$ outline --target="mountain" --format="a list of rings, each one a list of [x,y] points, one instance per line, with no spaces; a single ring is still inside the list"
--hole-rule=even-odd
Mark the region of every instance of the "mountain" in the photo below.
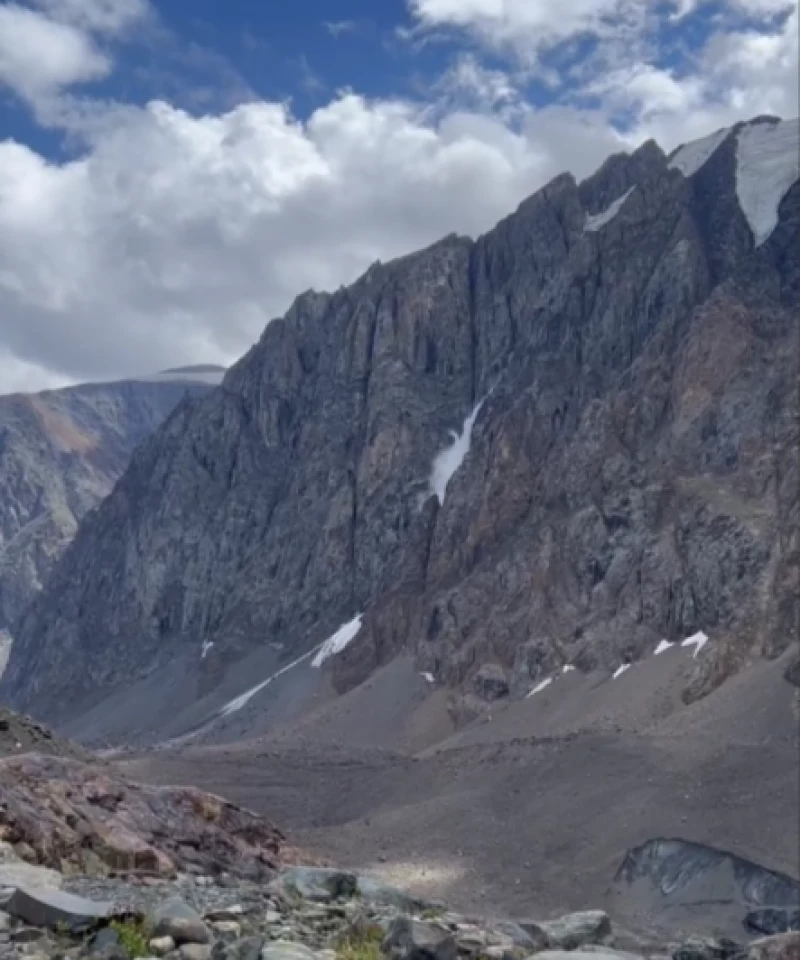
[[[75,533],[81,519],[107,495],[127,465],[134,448],[161,424],[187,392],[195,397],[203,394],[222,379],[223,368],[207,366],[176,369],[134,380],[77,386],[35,394],[0,395],[0,633],[11,625],[40,588]]]
[[[15,641],[0,696],[48,720],[63,723],[136,683],[141,695],[129,726],[154,730],[158,711],[218,689],[241,693],[257,681],[251,659],[269,649],[287,664],[336,636],[327,665],[338,693],[352,689],[403,651],[415,655],[415,669],[453,691],[452,715],[469,720],[496,697],[523,693],[564,666],[615,672],[667,642],[691,639],[699,654],[683,694],[687,702],[703,696],[754,658],[780,656],[796,634],[798,607],[798,212],[798,122],[758,117],[666,155],[654,142],[611,158],[582,184],[567,173],[554,179],[480,240],[451,236],[419,253],[372,267],[354,285],[331,294],[305,292],[227,375],[221,389],[181,405],[136,453],[113,493],[87,518],[38,597],[14,626]]]

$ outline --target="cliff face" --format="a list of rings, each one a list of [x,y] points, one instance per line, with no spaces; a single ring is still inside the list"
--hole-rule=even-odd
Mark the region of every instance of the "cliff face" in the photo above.
[[[51,569],[75,534],[79,521],[107,495],[127,465],[134,448],[161,424],[187,391],[200,395],[212,388],[205,380],[221,379],[221,371],[202,368],[194,371],[173,371],[146,380],[86,385],[29,395],[19,394],[0,396],[0,632],[14,621],[46,581]]]
[[[298,655],[363,611],[363,629],[333,664],[337,686],[347,689],[406,647],[440,681],[459,687],[487,662],[500,663],[529,683],[545,665],[610,666],[638,656],[663,639],[681,639],[701,629],[713,636],[688,695],[699,696],[751,657],[784,650],[796,630],[798,561],[797,309],[799,304],[797,124],[760,120],[667,158],[654,143],[610,159],[586,182],[559,176],[477,243],[453,236],[420,253],[371,269],[354,285],[330,295],[305,293],[207,397],[184,403],[137,453],[111,496],[87,518],[39,597],[14,626],[15,643],[0,695],[53,720],[81,695],[142,673],[194,645],[202,684],[255,645],[276,642]]]

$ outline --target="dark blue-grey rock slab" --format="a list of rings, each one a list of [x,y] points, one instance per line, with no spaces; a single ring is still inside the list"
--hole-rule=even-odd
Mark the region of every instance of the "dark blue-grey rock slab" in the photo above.
[[[109,917],[113,911],[113,903],[94,901],[58,890],[45,888],[31,889],[21,887],[16,889],[4,909],[10,914],[33,926],[54,929],[66,928],[72,931],[84,929]]]
[[[148,923],[154,937],[171,936],[177,945],[188,944],[206,944],[211,942],[212,938],[209,930],[199,913],[178,897],[167,900],[153,909],[148,917]]]

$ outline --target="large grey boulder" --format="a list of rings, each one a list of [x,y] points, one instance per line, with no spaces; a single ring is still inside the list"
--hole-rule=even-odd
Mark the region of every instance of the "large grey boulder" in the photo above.
[[[331,868],[307,867],[292,867],[282,871],[274,882],[275,886],[285,893],[313,901],[325,902],[340,898],[351,898],[357,893],[358,882],[355,874]]]
[[[56,889],[20,887],[16,889],[5,905],[5,910],[10,914],[33,926],[47,928],[55,930],[63,928],[77,932],[109,917],[114,907],[110,902],[97,902]]]
[[[455,960],[457,953],[456,940],[448,931],[434,924],[416,920],[404,914],[392,920],[383,943],[382,951],[394,960]]]
[[[155,907],[148,917],[148,924],[155,937],[171,937],[177,945],[188,944],[209,944],[212,939],[211,932],[198,912],[179,898],[173,897]]]
[[[610,919],[604,911],[584,911],[563,916],[555,920],[541,923],[540,927],[553,947],[564,950],[574,950],[590,944],[605,944],[613,934]]]

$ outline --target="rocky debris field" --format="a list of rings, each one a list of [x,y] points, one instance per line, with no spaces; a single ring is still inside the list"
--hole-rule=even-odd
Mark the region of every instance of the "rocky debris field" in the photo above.
[[[29,753],[0,759],[0,861],[11,859],[72,874],[106,875],[112,871],[145,872],[155,876],[174,877],[179,871],[231,875],[256,880],[269,876],[287,854],[282,833],[265,818],[212,795],[190,787],[179,788],[137,785],[102,765],[85,763],[72,757]]]
[[[7,867],[0,866],[0,960],[134,960],[138,958],[173,960],[524,960],[535,955],[540,960],[787,960],[800,959],[800,933],[785,932],[742,944],[726,939],[698,938],[670,943],[651,943],[615,928],[604,911],[584,911],[547,922],[477,918],[454,914],[440,904],[424,902],[365,876],[329,868],[288,866],[261,884],[228,876],[182,875],[170,880],[162,877],[95,878],[63,876],[31,867],[24,885],[8,887]]]
[[[0,758],[11,756],[18,756],[31,751],[46,754],[52,754],[89,760],[90,754],[77,744],[55,736],[49,729],[31,718],[19,714],[0,706]]]

